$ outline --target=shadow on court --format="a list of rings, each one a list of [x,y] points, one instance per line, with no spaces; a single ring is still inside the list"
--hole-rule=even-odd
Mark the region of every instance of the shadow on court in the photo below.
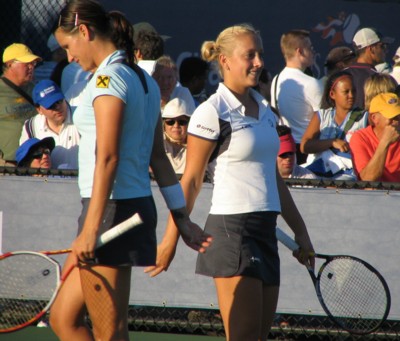
[[[137,332],[130,332],[130,340],[139,341],[222,341],[226,338],[222,337],[201,336],[184,334],[186,335],[171,334],[159,333]],[[0,341],[10,341],[56,341],[58,340],[55,335],[50,328],[29,327],[12,333],[0,334]]]

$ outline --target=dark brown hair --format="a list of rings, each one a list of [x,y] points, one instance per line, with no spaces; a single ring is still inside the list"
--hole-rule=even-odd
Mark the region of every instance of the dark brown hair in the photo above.
[[[70,0],[62,10],[59,17],[57,28],[69,33],[73,34],[76,29],[82,24],[87,26],[103,39],[110,40],[114,43],[117,49],[125,50],[127,54],[127,61],[129,65],[133,65],[134,61],[134,51],[133,28],[131,24],[124,15],[123,13],[116,11],[106,12],[99,2],[94,0]]]

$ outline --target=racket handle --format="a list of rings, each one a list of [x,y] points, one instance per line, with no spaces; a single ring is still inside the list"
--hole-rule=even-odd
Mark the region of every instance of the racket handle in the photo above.
[[[121,235],[131,229],[137,226],[142,224],[143,222],[139,214],[135,213],[133,216],[124,221],[105,232],[98,238],[96,247],[99,247],[105,244]]]
[[[278,227],[276,227],[276,236],[278,240],[288,248],[293,251],[297,250],[299,247],[299,246],[291,237]]]

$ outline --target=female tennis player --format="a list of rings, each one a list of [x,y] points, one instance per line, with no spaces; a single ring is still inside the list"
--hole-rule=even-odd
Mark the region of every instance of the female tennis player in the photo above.
[[[187,164],[181,181],[189,211],[193,208],[197,196],[202,186],[203,176],[210,160],[214,185],[211,210],[206,223],[205,231],[213,236],[213,241],[205,254],[198,257],[196,272],[214,278],[227,340],[234,341],[266,340],[272,323],[277,304],[280,280],[280,271],[277,241],[275,234],[277,216],[280,212],[295,234],[296,241],[303,250],[302,262],[308,261],[313,264],[314,259],[308,255],[313,249],[304,221],[298,211],[286,186],[276,169],[276,160],[279,147],[279,140],[276,129],[276,120],[265,99],[254,90],[263,67],[263,47],[259,33],[248,25],[237,25],[223,30],[215,41],[206,41],[202,47],[202,57],[207,61],[218,61],[223,82],[219,86],[216,93],[198,107],[192,116],[188,130]],[[167,268],[172,260],[178,238],[178,231],[170,218],[166,233],[158,249],[157,266],[145,269],[153,277]]]
[[[128,340],[127,316],[131,274],[131,266],[148,266],[156,263],[156,211],[152,196],[148,171],[150,164],[168,206],[188,245],[196,250],[203,252],[209,241],[200,227],[189,221],[182,189],[164,152],[160,111],[160,95],[155,81],[135,65],[133,59],[133,30],[131,25],[120,12],[107,13],[96,0],[73,0],[68,2],[61,12],[55,35],[61,47],[67,51],[69,61],[78,62],[85,71],[91,71],[93,75],[87,86],[81,103],[74,113],[74,121],[81,135],[79,154],[79,185],[83,206],[80,218],[78,235],[72,246],[73,252],[66,261],[64,268],[79,260],[79,265],[67,279],[51,309],[50,324],[60,340]],[[138,212],[144,224],[94,252],[96,238],[104,231]],[[87,310],[94,329],[88,329],[84,318]],[[88,262],[96,257],[97,263]]]

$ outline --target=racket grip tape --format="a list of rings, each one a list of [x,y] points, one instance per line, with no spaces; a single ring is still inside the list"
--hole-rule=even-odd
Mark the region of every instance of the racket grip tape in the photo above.
[[[133,216],[124,221],[105,232],[98,238],[96,247],[99,247],[105,244],[123,234],[129,230],[137,226],[142,224],[143,222],[139,214],[135,213]]]
[[[291,237],[278,227],[276,227],[276,236],[278,240],[288,248],[293,251],[299,249],[299,246]]]

